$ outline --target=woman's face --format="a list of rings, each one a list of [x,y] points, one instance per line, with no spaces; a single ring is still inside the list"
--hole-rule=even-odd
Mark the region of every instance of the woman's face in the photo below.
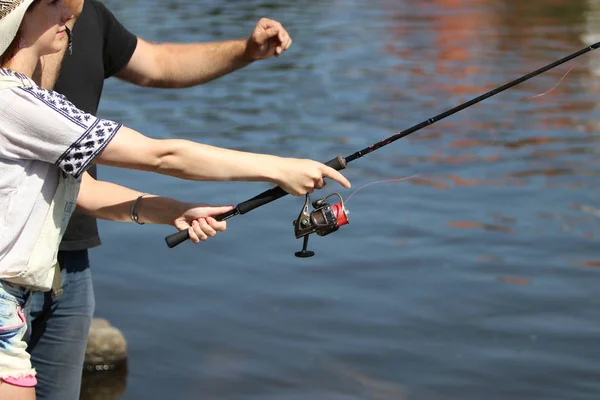
[[[21,37],[25,42],[25,46],[29,48],[35,48],[38,52],[40,56],[55,53],[61,50],[68,39],[65,28],[65,24],[72,16],[72,12],[65,5],[63,0],[41,0],[26,13],[21,26]]]

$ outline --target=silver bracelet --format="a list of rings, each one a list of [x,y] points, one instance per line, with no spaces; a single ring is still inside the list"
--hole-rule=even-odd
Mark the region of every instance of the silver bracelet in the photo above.
[[[147,193],[142,193],[144,194],[139,195],[132,205],[131,209],[130,210],[130,217],[132,221],[138,224],[142,225],[144,224],[143,222],[139,222],[139,218],[137,212],[136,213],[136,208],[139,202],[143,196],[147,195]]]

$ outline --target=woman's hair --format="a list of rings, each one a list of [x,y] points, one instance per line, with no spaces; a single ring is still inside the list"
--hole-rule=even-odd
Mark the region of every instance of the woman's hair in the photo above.
[[[5,67],[8,62],[13,58],[17,51],[19,38],[20,34],[20,28],[18,32],[17,30],[17,34],[6,50],[1,56],[0,54],[0,67]]]
[[[19,39],[21,35],[21,26],[19,29],[13,40],[4,53],[0,54],[0,68],[5,67],[8,62],[14,57],[17,52],[19,43]],[[41,0],[33,0],[33,1],[28,8],[26,12],[32,11],[35,7]]]

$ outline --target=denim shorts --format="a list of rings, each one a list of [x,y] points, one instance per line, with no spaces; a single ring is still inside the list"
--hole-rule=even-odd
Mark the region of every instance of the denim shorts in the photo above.
[[[27,308],[31,297],[31,292],[29,289],[0,280],[0,380],[10,384],[26,387],[33,387],[37,382],[35,375],[35,371],[32,367],[29,354],[27,351],[27,343],[23,340],[27,330],[26,316],[28,312]]]

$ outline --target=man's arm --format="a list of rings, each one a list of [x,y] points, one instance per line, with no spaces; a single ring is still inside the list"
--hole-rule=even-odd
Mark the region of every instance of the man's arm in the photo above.
[[[248,65],[254,61],[281,55],[285,51],[291,46],[292,41],[288,33],[279,22],[264,18],[259,21],[248,39],[203,43],[178,44],[174,43],[156,44],[139,39],[135,52],[129,62],[116,76],[124,80],[138,85],[165,88],[188,87],[204,83],[222,76]]]
[[[59,74],[62,62],[63,59],[68,48],[68,41],[66,41],[63,47],[59,52],[41,57],[33,76],[33,80],[41,87],[45,89],[53,89]],[[83,10],[83,0],[64,0],[65,5],[73,12],[73,17],[66,24],[66,25],[72,33],[75,22]]]

